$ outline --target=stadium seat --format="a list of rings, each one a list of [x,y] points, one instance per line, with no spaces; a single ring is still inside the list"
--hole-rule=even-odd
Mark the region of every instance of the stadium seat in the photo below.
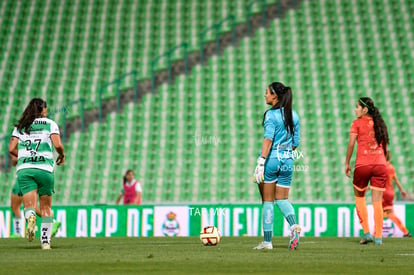
[[[262,137],[261,119],[266,107],[263,96],[267,83],[279,80],[292,87],[294,94],[294,106],[301,119],[301,150],[303,157],[294,164],[304,169],[294,172],[290,197],[297,201],[352,201],[352,182],[344,175],[342,166],[355,102],[359,96],[367,95],[373,97],[388,125],[391,139],[390,148],[396,153],[393,162],[401,180],[411,192],[414,186],[408,179],[414,178],[414,158],[409,154],[414,148],[410,138],[414,133],[413,99],[410,93],[414,86],[412,77],[414,61],[410,51],[413,28],[411,16],[414,12],[414,6],[410,0],[392,1],[373,0],[369,1],[303,1],[294,9],[287,12],[282,19],[275,19],[249,37],[241,39],[236,46],[225,49],[221,55],[210,58],[203,66],[197,65],[185,76],[180,76],[170,85],[161,85],[154,94],[144,94],[139,103],[129,103],[119,112],[110,113],[102,123],[93,123],[82,133],[73,134],[65,143],[68,154],[66,167],[56,169],[56,203],[113,203],[119,193],[123,174],[129,168],[134,169],[137,179],[143,183],[143,202],[163,203],[228,201],[233,202],[258,201],[257,187],[250,182]],[[141,79],[149,79],[152,58],[187,40],[191,52],[199,50],[199,32],[230,14],[236,14],[238,25],[245,22],[245,1],[160,1],[143,2],[110,0],[105,2],[79,1],[75,6],[64,2],[54,6],[47,2],[34,2],[30,5],[20,5],[15,1],[7,1],[0,27],[0,72],[2,76],[0,106],[8,111],[0,117],[3,133],[7,133],[20,115],[23,107],[33,95],[45,97],[53,108],[59,109],[80,97],[87,98],[86,108],[96,107],[100,86],[135,68]],[[81,108],[74,104],[68,111],[68,118],[78,116]],[[115,86],[103,91],[103,98],[112,98],[116,92]],[[120,86],[127,88],[132,86],[131,79],[126,79]],[[166,59],[161,59],[156,69],[166,68]],[[0,180],[11,183],[11,178],[1,174]],[[252,11],[260,13],[260,5],[255,4]],[[211,32],[206,35],[207,40],[213,40],[215,35]],[[9,196],[2,196],[0,203],[6,204]],[[173,55],[174,60],[181,58],[182,54],[178,52]],[[62,121],[62,113],[51,118]],[[225,24],[222,31],[230,30]]]

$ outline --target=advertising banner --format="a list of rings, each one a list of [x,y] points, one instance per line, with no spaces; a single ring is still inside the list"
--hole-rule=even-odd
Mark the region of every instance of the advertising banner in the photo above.
[[[73,206],[53,206],[54,218],[62,224],[56,237],[137,237],[160,236],[170,237],[191,236],[199,236],[200,230],[207,225],[213,225],[217,227],[223,236],[262,236],[261,204],[192,204],[190,205],[149,205],[135,206],[101,205]],[[297,221],[302,227],[301,236],[330,237],[359,237],[362,233],[354,204],[314,204],[294,204]],[[414,204],[395,204],[394,212],[406,226],[414,232]],[[0,207],[0,238],[8,238],[13,232],[13,217],[10,207]],[[289,236],[289,227],[276,205],[275,212],[274,236]],[[383,236],[400,237],[404,235],[397,226],[389,219],[384,219]],[[373,210],[371,205],[368,206],[371,232],[374,232]],[[40,220],[38,216],[36,225],[40,228]],[[24,226],[25,221],[21,218],[20,222]]]

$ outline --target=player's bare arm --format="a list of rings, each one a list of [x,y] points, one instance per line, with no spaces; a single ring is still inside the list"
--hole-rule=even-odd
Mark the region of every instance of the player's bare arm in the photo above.
[[[265,138],[263,141],[262,148],[262,152],[261,157],[266,158],[267,158],[269,152],[271,148],[272,142],[272,140],[271,139]]]
[[[407,194],[404,190],[396,174],[395,174],[393,178],[393,179],[395,182],[397,186],[398,187],[402,197],[404,198],[408,195]]]
[[[65,161],[64,149],[59,135],[57,134],[52,134],[50,137],[55,148],[55,149],[59,155],[57,159],[56,160],[56,164],[59,165],[63,165]]]
[[[12,137],[9,143],[9,147],[8,151],[12,159],[12,161],[14,157],[17,161],[18,153],[17,147],[18,143],[18,138],[14,137]]]
[[[350,166],[350,159],[351,159],[355,144],[357,137],[357,135],[350,135],[350,136],[347,149],[345,164],[345,173],[349,178],[350,176],[350,172],[351,174],[352,170]]]

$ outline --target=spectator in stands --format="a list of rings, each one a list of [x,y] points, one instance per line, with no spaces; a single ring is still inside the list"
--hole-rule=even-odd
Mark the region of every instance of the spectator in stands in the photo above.
[[[387,179],[387,162],[385,157],[389,140],[387,127],[377,107],[375,107],[372,99],[368,97],[360,97],[356,104],[355,113],[357,118],[352,122],[345,163],[345,173],[349,178],[352,171],[350,164],[350,160],[353,153],[355,142],[358,143],[353,181],[356,209],[364,234],[360,244],[366,244],[373,241],[369,228],[368,213],[366,204],[365,193],[368,188],[368,183],[370,183],[370,187],[372,191],[372,202],[374,210],[375,236],[375,245],[382,245],[383,215],[382,201],[383,193]]]
[[[136,180],[134,176],[134,172],[130,169],[128,170],[127,170],[123,178],[123,188],[121,192],[116,200],[116,204],[118,204],[123,196],[123,204],[134,204],[139,205],[141,204],[142,194],[142,188],[140,183]]]
[[[45,101],[39,98],[33,98],[25,109],[20,119],[13,130],[12,137],[9,144],[9,153],[13,159],[17,160],[16,170],[18,183],[23,195],[23,200],[25,216],[27,223],[26,235],[29,241],[33,240],[35,236],[37,199],[39,199],[41,219],[40,238],[42,249],[51,249],[51,240],[53,220],[53,214],[51,209],[52,195],[54,192],[54,166],[55,162],[53,158],[52,143],[59,156],[56,158],[56,165],[62,165],[65,161],[64,149],[60,138],[59,129],[57,125],[54,121],[47,118],[47,106]]]
[[[393,182],[394,180],[400,191],[402,197],[405,198],[407,194],[403,189],[401,184],[398,179],[394,167],[390,162],[391,154],[389,150],[386,157],[387,161],[387,172],[388,178],[383,195],[382,205],[384,212],[384,218],[388,218],[392,220],[404,234],[404,237],[412,237],[408,230],[399,218],[395,215],[393,207],[393,201],[395,193],[394,192]]]
[[[293,152],[300,143],[300,124],[298,115],[292,108],[292,89],[279,82],[273,82],[267,88],[265,95],[266,104],[273,106],[264,113],[263,121],[264,131],[264,138],[260,157],[258,158],[255,173],[255,179],[258,184],[263,203],[262,213],[264,237],[264,241],[253,249],[273,249],[272,241],[274,218],[274,203],[278,206],[290,226],[291,235],[288,249],[295,250],[299,244],[299,236],[301,229],[297,223],[294,209],[288,199],[293,170]]]

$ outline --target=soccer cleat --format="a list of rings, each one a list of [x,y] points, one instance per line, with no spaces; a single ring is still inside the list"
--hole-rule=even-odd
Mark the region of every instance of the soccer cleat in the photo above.
[[[366,233],[368,234],[364,234],[363,238],[361,239],[360,244],[364,245],[369,243],[372,242],[373,242],[373,241],[372,237],[370,233]]]
[[[268,250],[272,250],[273,248],[272,242],[268,242],[262,241],[264,242],[259,243],[259,245],[258,245],[252,249],[256,250],[260,250],[264,249]]]
[[[52,232],[51,236],[54,237],[56,234],[61,225],[61,222],[57,221],[54,221],[53,225],[52,226]]]
[[[18,234],[12,234],[11,233],[10,238],[22,238],[22,236]]]
[[[409,233],[411,232],[406,233],[408,234],[403,235],[404,238],[408,238],[406,237],[410,238],[413,236]]]
[[[51,249],[51,245],[48,243],[43,243],[42,246],[42,250],[50,250]]]
[[[382,238],[375,238],[375,245],[383,245],[382,240]]]
[[[26,231],[27,238],[29,242],[33,241],[35,237],[36,223],[36,217],[35,215],[31,215],[28,219]]]
[[[299,245],[299,240],[301,229],[299,225],[293,225],[291,228],[291,234],[288,249],[291,250],[296,250]]]

